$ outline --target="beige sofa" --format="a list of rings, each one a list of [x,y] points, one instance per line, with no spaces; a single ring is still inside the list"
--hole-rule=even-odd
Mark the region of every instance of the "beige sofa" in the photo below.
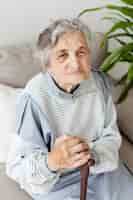
[[[131,90],[128,95],[127,99],[121,104],[117,105],[118,121],[119,128],[123,137],[123,144],[121,148],[120,155],[121,157],[127,165],[133,174],[133,107],[133,90]]]
[[[33,45],[28,44],[24,45],[16,46],[4,47],[0,48],[0,83],[7,84],[13,87],[23,88],[28,80],[33,76],[40,71],[40,64],[34,57],[34,49]],[[133,117],[132,103],[133,99],[133,92],[131,92],[127,100],[122,105],[117,106],[118,116],[118,121],[121,132],[123,136],[123,144],[120,151],[120,156],[132,172],[133,172],[133,125],[132,121]],[[27,200],[32,198],[22,190],[20,189],[19,185],[7,177],[5,173],[5,164],[1,162],[0,167],[0,198],[6,200]],[[96,68],[100,65],[106,54],[107,47],[100,49],[100,41],[103,36],[99,33],[95,33],[93,36],[92,48],[91,61],[94,67]]]

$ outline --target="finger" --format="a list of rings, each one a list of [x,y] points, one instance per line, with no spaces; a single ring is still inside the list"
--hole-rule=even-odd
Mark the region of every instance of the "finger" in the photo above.
[[[75,154],[76,153],[87,151],[89,152],[89,145],[85,143],[82,143],[78,144],[69,149],[71,155]]]
[[[82,159],[87,156],[88,156],[88,160],[89,159],[91,158],[91,154],[87,153],[89,152],[87,151],[83,152],[74,154],[75,155],[70,158],[72,161],[73,162],[75,162]]]
[[[74,140],[75,139],[76,139],[82,142],[86,142],[85,141],[84,139],[80,137],[75,135],[76,136],[72,136]]]
[[[86,155],[84,158],[73,163],[70,163],[72,164],[67,167],[69,168],[76,168],[81,166],[88,162],[88,161],[90,157],[90,155]]]
[[[58,137],[58,140],[63,140],[70,139],[72,137],[69,135],[64,134],[64,135]]]
[[[55,140],[55,144],[57,144],[61,143],[66,140],[68,140],[72,137],[67,135],[63,135],[59,137]]]
[[[80,139],[76,137],[72,137],[70,138],[66,141],[66,144],[69,149],[70,148],[78,144],[79,144],[84,142],[80,140]]]

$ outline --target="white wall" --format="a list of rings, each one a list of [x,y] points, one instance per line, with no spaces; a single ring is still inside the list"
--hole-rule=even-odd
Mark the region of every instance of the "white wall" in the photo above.
[[[0,46],[3,45],[13,44],[16,43],[20,43],[24,41],[28,41],[36,39],[38,34],[50,21],[52,19],[63,17],[75,17],[83,8],[87,8],[96,6],[100,6],[108,2],[109,3],[115,3],[119,1],[120,0],[84,0],[86,1],[80,0],[26,0],[0,0]],[[103,12],[99,12],[101,13],[91,13],[81,18],[91,26],[91,30],[102,31],[106,30],[108,24],[106,23],[101,22],[100,17],[102,16]]]

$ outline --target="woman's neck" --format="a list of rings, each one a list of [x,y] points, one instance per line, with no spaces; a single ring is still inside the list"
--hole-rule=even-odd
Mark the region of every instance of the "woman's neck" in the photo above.
[[[72,85],[67,85],[62,87],[61,85],[57,83],[57,82],[53,76],[51,76],[53,80],[57,87],[65,92],[72,93],[78,88],[80,84]]]

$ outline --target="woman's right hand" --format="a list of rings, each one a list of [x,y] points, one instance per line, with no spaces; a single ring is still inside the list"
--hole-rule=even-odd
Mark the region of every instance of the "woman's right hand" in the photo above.
[[[48,166],[52,171],[56,171],[64,169],[71,169],[79,167],[86,163],[91,157],[89,146],[84,140],[76,136],[63,135],[56,139],[55,145],[54,146],[52,150],[48,154]]]

